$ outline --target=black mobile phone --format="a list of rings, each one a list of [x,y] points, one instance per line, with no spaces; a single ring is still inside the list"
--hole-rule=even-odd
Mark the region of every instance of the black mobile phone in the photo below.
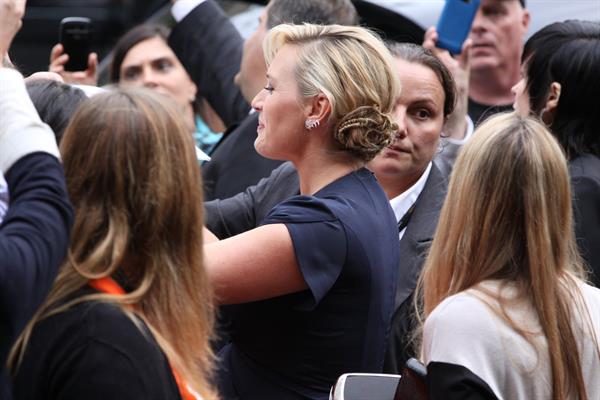
[[[476,14],[480,1],[478,0],[446,0],[444,8],[436,28],[438,35],[437,47],[447,49],[450,53],[455,54],[461,53],[463,43],[466,39],[469,33],[471,26]]]
[[[59,42],[63,45],[64,53],[69,54],[69,59],[65,66],[65,71],[83,71],[87,69],[88,63],[88,56],[90,52],[92,35],[92,24],[90,18],[82,17],[67,17],[62,20],[60,24],[59,37]]]

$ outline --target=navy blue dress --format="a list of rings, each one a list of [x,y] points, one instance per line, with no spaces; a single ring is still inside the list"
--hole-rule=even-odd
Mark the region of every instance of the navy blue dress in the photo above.
[[[292,239],[297,261],[309,289],[302,292],[231,307],[232,329],[232,342],[221,351],[222,364],[219,374],[220,389],[224,398],[257,399],[327,399],[330,388],[339,375],[348,372],[381,372],[394,301],[398,261],[398,234],[395,218],[385,194],[370,171],[364,168],[336,180],[312,196],[296,196],[276,205],[261,224],[285,223]]]

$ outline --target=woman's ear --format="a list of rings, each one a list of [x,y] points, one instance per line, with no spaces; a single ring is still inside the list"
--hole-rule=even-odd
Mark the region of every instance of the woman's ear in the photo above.
[[[318,95],[312,97],[307,103],[305,109],[306,119],[312,121],[318,121],[319,124],[325,124],[329,117],[331,113],[331,104],[327,96],[323,93],[319,93]]]
[[[556,82],[552,82],[550,86],[549,94],[545,105],[540,114],[540,118],[546,126],[550,127],[554,121],[554,117],[558,106],[561,93],[561,87],[560,83]]]
[[[557,82],[553,82],[550,87],[549,94],[544,109],[548,112],[554,114],[559,102],[560,97],[561,93],[561,85]]]
[[[192,103],[196,100],[197,91],[197,87],[194,82],[191,81],[191,78],[190,80],[190,84],[188,87],[188,94],[189,102]]]

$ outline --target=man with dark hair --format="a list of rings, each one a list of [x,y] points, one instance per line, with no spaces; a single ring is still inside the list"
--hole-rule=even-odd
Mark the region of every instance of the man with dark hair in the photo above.
[[[258,28],[245,42],[214,0],[173,0],[172,14],[178,22],[171,34],[169,43],[198,87],[198,94],[207,99],[229,129],[211,154],[212,160],[202,165],[206,200],[231,197],[269,175],[282,161],[265,159],[254,150],[254,143],[259,116],[251,112],[249,104],[253,98],[263,87],[266,81],[266,67],[262,50],[262,43],[268,29],[281,23],[313,23],[354,25],[358,23],[358,16],[351,0],[271,0],[260,16]]]
[[[469,95],[469,114],[474,123],[478,124],[486,117],[496,112],[512,110],[512,106],[514,99],[511,89],[520,79],[520,60],[523,47],[524,38],[530,22],[530,14],[525,8],[525,0],[482,0],[472,25],[471,31],[469,36],[473,42],[471,53],[471,65]]]
[[[267,29],[270,29],[280,24],[284,23],[301,24],[305,22],[316,23],[326,25],[330,24],[353,25],[358,25],[358,17],[355,9],[350,1],[342,0],[318,1],[320,2],[301,0],[271,0],[268,7],[267,20]]]

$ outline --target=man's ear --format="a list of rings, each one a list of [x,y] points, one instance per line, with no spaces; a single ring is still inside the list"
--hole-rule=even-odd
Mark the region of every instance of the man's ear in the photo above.
[[[326,123],[331,113],[331,104],[327,96],[323,93],[319,93],[319,94],[309,99],[305,107],[305,111],[307,120],[317,121],[322,125]]]

